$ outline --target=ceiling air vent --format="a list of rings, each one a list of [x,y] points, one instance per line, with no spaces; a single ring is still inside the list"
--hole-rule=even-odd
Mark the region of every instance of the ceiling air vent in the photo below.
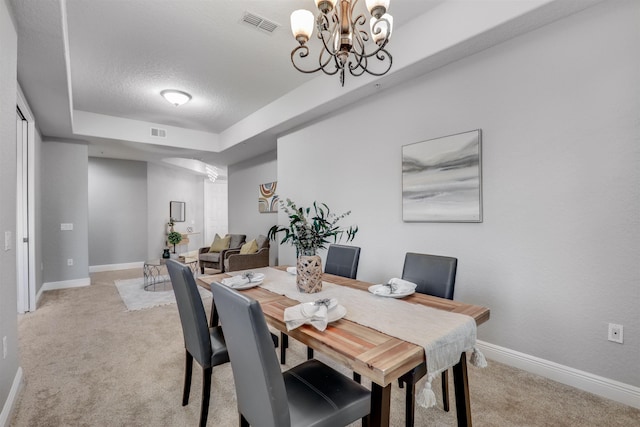
[[[273,33],[280,25],[272,21],[249,12],[244,12],[241,22],[245,23],[245,24],[263,31],[269,33]]]
[[[165,138],[166,138],[166,131],[165,129],[155,128],[151,127],[153,128],[150,128],[151,134],[152,137]]]

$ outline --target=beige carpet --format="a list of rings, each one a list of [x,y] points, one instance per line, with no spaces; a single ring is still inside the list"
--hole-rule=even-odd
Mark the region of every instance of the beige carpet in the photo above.
[[[181,407],[184,355],[181,329],[175,304],[127,312],[113,281],[138,277],[142,274],[138,269],[92,274],[92,285],[88,287],[45,292],[35,313],[21,316],[19,322],[20,348],[20,364],[24,370],[25,386],[10,426],[196,426],[198,422],[201,372],[195,368],[190,405]],[[471,401],[473,422],[477,426],[640,426],[640,411],[489,360],[489,367],[484,369],[469,367]],[[230,365],[214,368],[212,398],[208,425],[219,427],[238,426],[234,391]],[[440,408],[416,409],[416,426],[456,426],[455,402],[450,413],[441,411],[440,387],[434,384]],[[404,426],[404,392],[395,385],[392,392],[391,422],[393,426]],[[305,348],[292,340],[287,362],[295,365],[303,360]],[[208,311],[209,298],[205,303]]]

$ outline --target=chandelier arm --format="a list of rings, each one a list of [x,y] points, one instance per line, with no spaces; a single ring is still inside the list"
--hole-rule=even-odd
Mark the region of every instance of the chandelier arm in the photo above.
[[[348,65],[350,73],[355,76],[358,76],[363,74],[367,67],[367,58],[364,54],[365,49],[365,45],[363,37],[361,37],[360,31],[355,31],[354,36],[352,50],[353,57],[358,61],[355,62],[350,60]],[[358,69],[362,69],[362,71],[357,71]]]
[[[309,49],[306,45],[302,45],[297,47],[292,51],[291,56],[291,62],[295,69],[301,72],[309,74],[314,73],[318,71],[322,71],[328,75],[335,75],[339,71],[339,67],[335,66],[335,68],[330,68],[329,65],[334,57],[330,55],[323,63],[323,59],[324,51],[321,52],[319,59],[319,64],[317,68],[309,69],[305,69],[298,65],[295,60],[297,57],[304,58],[309,55]],[[296,57],[296,52],[298,54]]]
[[[321,66],[314,69],[306,70],[298,66],[295,61],[296,53],[298,53],[297,57],[302,58],[306,58],[309,54],[309,48],[305,45],[301,45],[293,49],[291,53],[291,62],[295,69],[301,72],[309,74],[322,70]]]
[[[330,30],[326,29],[318,32],[318,37],[322,42],[323,46],[323,50],[321,52],[325,51],[332,56],[335,56],[336,52],[332,45],[331,41],[336,39],[339,29],[335,23]],[[325,39],[325,34],[327,35]]]
[[[385,70],[381,72],[374,72],[368,69],[369,68],[364,68],[364,71],[371,75],[376,76],[381,76],[387,73],[390,69],[392,65],[392,56],[385,50],[383,50],[384,54],[380,53],[380,55],[376,58],[381,61],[386,61],[388,58],[388,64]],[[354,72],[350,73],[355,76]],[[361,73],[357,75],[362,75],[362,73]]]

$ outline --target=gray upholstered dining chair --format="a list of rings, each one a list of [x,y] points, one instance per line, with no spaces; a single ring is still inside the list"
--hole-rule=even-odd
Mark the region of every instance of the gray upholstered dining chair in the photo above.
[[[371,394],[367,389],[319,361],[309,360],[282,373],[272,344],[265,317],[258,302],[215,281],[210,286],[217,304],[221,323],[225,331],[236,391],[241,427],[250,425],[264,427],[345,426],[359,419],[367,425],[371,402]]]
[[[220,365],[229,361],[226,343],[222,330],[220,326],[208,327],[206,313],[192,272],[189,267],[174,260],[167,260],[166,264],[168,269],[175,295],[182,327],[186,352],[185,374],[184,383],[182,406],[187,406],[189,399],[193,362],[194,357],[203,370],[203,377],[200,419],[200,426],[204,427],[207,421],[209,406],[212,372],[213,367]]]
[[[344,245],[331,244],[328,249],[324,272],[348,278],[355,279],[357,275],[360,252],[360,247]],[[288,346],[288,336],[281,332],[281,342],[280,353],[281,364],[285,364],[286,360],[286,350]],[[313,349],[307,348],[307,358],[311,360],[314,356]],[[360,376],[354,373],[354,379],[360,383]]]
[[[452,257],[413,253],[406,253],[405,258],[402,279],[415,283],[417,292],[453,300],[457,267],[457,259]],[[406,406],[405,423],[407,427],[414,426],[415,392],[416,382],[427,374],[426,362],[416,367],[399,378],[400,388],[406,383]],[[448,384],[448,371],[443,371],[442,376],[442,383],[443,405],[445,411],[449,411]]]
[[[327,273],[349,278],[355,279],[357,275],[360,252],[360,248],[355,246],[331,244],[328,249],[326,262],[325,263],[325,273]]]

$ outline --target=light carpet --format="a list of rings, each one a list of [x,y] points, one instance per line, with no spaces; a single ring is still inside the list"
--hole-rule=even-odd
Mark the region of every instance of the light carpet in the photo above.
[[[43,292],[36,311],[18,316],[20,365],[24,372],[24,386],[8,426],[13,427],[185,427],[198,425],[203,371],[194,365],[190,402],[182,407],[185,355],[184,344],[177,305],[171,304],[147,310],[126,311],[113,281],[140,277],[140,269],[91,273],[91,286]],[[473,426],[480,427],[621,427],[640,426],[640,411],[490,360],[489,367],[482,369],[470,365],[468,369]],[[239,425],[234,383],[230,363],[213,368],[211,402],[207,427],[235,427]],[[416,427],[433,426],[456,426],[455,399],[451,396],[451,411],[443,412],[439,383],[434,384],[438,408],[416,408]],[[405,389],[399,389],[396,381],[391,389],[390,427],[404,427]],[[306,346],[290,338],[286,370],[306,360]],[[349,376],[352,371],[316,351],[315,356]],[[213,299],[209,298],[203,303],[208,314]],[[453,378],[450,374],[450,391],[453,396]],[[363,378],[366,387],[370,383]]]
[[[136,278],[125,280],[116,280],[115,285],[122,300],[126,306],[128,311],[133,311],[145,309],[153,307],[176,303],[175,296],[170,283],[166,284],[168,290],[162,291],[148,291],[144,290],[144,285],[143,278]],[[203,299],[207,298],[211,298],[211,293],[203,288],[197,287]],[[162,289],[163,284],[156,285],[156,289]]]

